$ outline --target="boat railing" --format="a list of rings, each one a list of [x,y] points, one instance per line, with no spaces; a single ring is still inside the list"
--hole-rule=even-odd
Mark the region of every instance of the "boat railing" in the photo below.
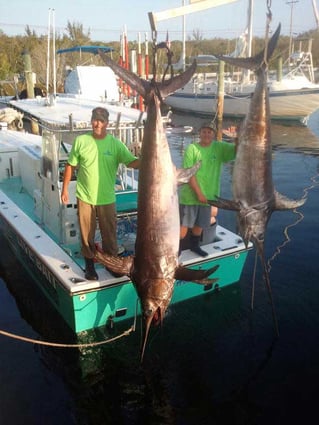
[[[78,240],[79,234],[77,222],[77,212],[75,190],[75,178],[70,182],[69,187],[70,203],[66,206],[62,205],[60,197],[61,193],[64,169],[73,139],[81,132],[79,130],[70,132],[70,130],[64,129],[52,129],[52,127],[41,124],[42,134],[41,170],[40,172],[42,185],[38,195],[39,215],[40,222],[44,225],[53,233],[60,243],[65,244],[73,244]],[[132,123],[125,124],[121,123],[116,126],[110,126],[109,132],[121,138],[127,145],[129,149],[137,143],[142,138],[143,132],[143,128],[142,124]],[[137,190],[137,176],[134,170],[121,165],[119,168],[117,178],[119,185],[118,190],[122,191]],[[69,144],[68,136],[72,140]]]
[[[120,122],[122,121],[111,124],[108,128],[108,132],[112,134],[126,144],[130,150],[135,151],[137,144],[141,143],[144,135],[144,125],[142,121],[130,122]],[[41,132],[47,131],[55,135],[56,139],[72,145],[75,138],[79,135],[91,131],[91,126],[86,123],[82,125],[78,122],[74,125],[55,124],[44,122],[37,123],[41,129]]]
[[[292,78],[297,75],[305,76],[311,83],[315,83],[315,82],[312,53],[312,39],[307,38],[303,39],[296,39],[292,51],[288,58],[284,63],[284,67],[288,68],[288,72],[285,76],[285,78]],[[295,45],[296,43],[298,46],[295,50]]]
[[[292,55],[290,59],[292,58],[292,63],[289,59],[288,65],[288,69],[290,69],[284,78],[293,78],[297,75],[303,76],[307,78],[311,83],[315,82],[314,72],[311,52],[297,52]]]
[[[224,91],[229,95],[240,93],[245,93],[249,87],[249,92],[254,88],[255,80],[252,75],[249,82],[243,81],[242,77],[242,73],[234,72],[233,74],[225,73],[224,86]],[[191,81],[192,89],[193,94],[200,94],[204,95],[217,93],[218,81],[216,76],[203,74],[199,74]],[[187,84],[184,89],[187,90]]]

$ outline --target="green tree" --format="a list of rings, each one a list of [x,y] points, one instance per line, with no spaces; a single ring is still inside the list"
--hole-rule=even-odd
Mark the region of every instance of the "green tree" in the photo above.
[[[37,84],[42,88],[46,88],[48,41],[48,35],[38,35],[27,25],[25,29],[25,34],[17,36],[7,36],[0,28],[0,75],[2,94],[14,94],[13,76],[18,75],[18,90],[24,89],[24,66],[22,52],[27,49],[31,56],[32,67],[37,77]],[[198,28],[186,42],[186,58],[189,63],[191,58],[201,54],[227,54],[235,50],[236,39],[224,39],[220,38],[208,39],[203,38],[201,32]],[[71,47],[78,45],[105,44],[98,41],[91,41],[90,30],[85,32],[82,24],[68,21],[64,34],[56,34],[55,44],[56,50]],[[80,63],[91,63],[97,65],[103,64],[99,56],[75,53],[68,55],[56,55],[56,74],[58,91],[63,91],[63,83],[66,68],[72,68]],[[315,29],[298,35],[297,39],[312,39],[313,67],[319,67],[319,32]],[[274,70],[279,55],[285,61],[288,55],[289,37],[280,36],[277,48],[270,65]],[[180,59],[182,52],[182,41],[176,40],[171,42],[171,49],[173,53],[173,63]],[[252,46],[253,54],[261,50],[264,46],[265,40],[262,38],[254,37]],[[158,56],[158,66],[160,72],[166,68],[167,56],[164,50]],[[107,44],[115,49],[111,56],[117,61],[120,54],[120,41],[114,41]],[[53,91],[52,49],[51,56],[49,90]],[[149,61],[151,69],[153,51],[149,42]],[[137,49],[137,41],[131,41],[128,49]],[[302,41],[302,48],[305,52],[308,47],[306,41]],[[300,42],[294,41],[296,50],[300,47]],[[198,69],[199,72],[207,72],[208,68]],[[146,46],[142,45],[143,52]],[[3,83],[8,80],[12,83]]]
[[[83,24],[76,22],[70,23],[72,22],[68,21],[67,24],[66,30],[68,34],[69,39],[74,43],[77,43],[72,45],[75,45],[77,44],[82,45],[86,44],[91,41],[90,40],[90,31],[89,29],[85,35],[85,33],[83,28]]]

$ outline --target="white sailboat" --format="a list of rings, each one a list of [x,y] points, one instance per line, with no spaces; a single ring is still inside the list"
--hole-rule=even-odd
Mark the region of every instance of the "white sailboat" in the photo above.
[[[272,120],[276,120],[298,122],[306,126],[310,114],[319,108],[319,84],[314,83],[314,75],[311,49],[312,45],[311,40],[301,40],[296,51],[291,50],[286,73],[280,77],[274,76],[269,79],[269,94]],[[166,104],[174,110],[205,116],[212,116],[217,112],[218,82],[216,77],[211,77],[204,73],[198,73],[187,85],[173,94],[167,97]],[[223,114],[225,118],[241,118],[245,116],[248,110],[249,101],[255,87],[255,82],[250,80],[246,75],[244,79],[232,78],[226,78],[224,82],[224,103]],[[249,0],[248,5],[247,48],[246,56],[251,56],[252,32],[253,0]]]

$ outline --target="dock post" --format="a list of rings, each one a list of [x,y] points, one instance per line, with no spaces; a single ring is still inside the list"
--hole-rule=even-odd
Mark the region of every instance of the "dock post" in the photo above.
[[[216,110],[217,116],[217,140],[221,141],[222,140],[223,128],[223,118],[224,96],[224,65],[225,65],[224,61],[219,61],[218,80],[218,89],[217,106]]]
[[[27,96],[27,97],[32,99],[35,98],[34,91],[34,86],[32,69],[31,64],[31,58],[29,53],[27,50],[23,50],[22,54],[24,63],[24,70],[26,82]],[[31,120],[31,130],[33,134],[39,134],[39,128],[38,124]]]
[[[277,64],[277,80],[279,83],[282,79],[282,74],[283,72],[282,67],[283,65],[282,60],[282,56],[279,56]]]

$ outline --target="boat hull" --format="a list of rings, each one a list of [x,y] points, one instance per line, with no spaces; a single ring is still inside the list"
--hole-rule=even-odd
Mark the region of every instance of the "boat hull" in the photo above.
[[[319,101],[319,88],[314,89],[307,89],[271,92],[269,95],[271,115],[271,120],[298,122],[306,126],[309,115],[318,109]],[[169,106],[174,110],[188,113],[192,113],[201,116],[211,116],[216,112],[217,98],[215,94],[203,94],[191,93],[181,90],[169,96],[168,96],[165,102]],[[231,95],[224,94],[224,103],[223,116],[226,118],[243,118],[247,114],[251,97],[249,93],[240,93]]]
[[[51,261],[45,262],[36,245],[32,244],[21,232],[14,222],[8,219],[8,206],[6,197],[0,189],[0,230],[18,260],[23,266],[31,277],[33,282],[38,286],[53,306],[59,313],[70,328],[76,333],[104,326],[110,323],[114,323],[126,320],[134,320],[141,312],[137,294],[133,285],[128,279],[115,279],[107,284],[95,287],[89,285],[85,288],[80,288],[83,279],[79,276],[79,289],[74,288],[70,292],[70,288],[66,287],[64,279],[60,278],[58,271],[66,263],[62,261],[59,267],[54,266]],[[235,247],[227,253],[222,252],[223,247],[219,247],[220,242],[216,241],[215,247],[211,249],[215,251],[222,250],[220,255],[200,261],[192,265],[193,268],[209,268],[219,264],[218,274],[219,282],[209,287],[179,280],[176,280],[171,306],[177,303],[183,302],[239,281],[249,251],[244,246],[240,241],[241,248]],[[192,264],[192,253],[187,249],[182,255],[183,264]],[[23,213],[14,208],[16,217]],[[75,267],[69,262],[70,270]],[[73,286],[77,285],[75,277]],[[222,233],[223,228],[219,228]]]

